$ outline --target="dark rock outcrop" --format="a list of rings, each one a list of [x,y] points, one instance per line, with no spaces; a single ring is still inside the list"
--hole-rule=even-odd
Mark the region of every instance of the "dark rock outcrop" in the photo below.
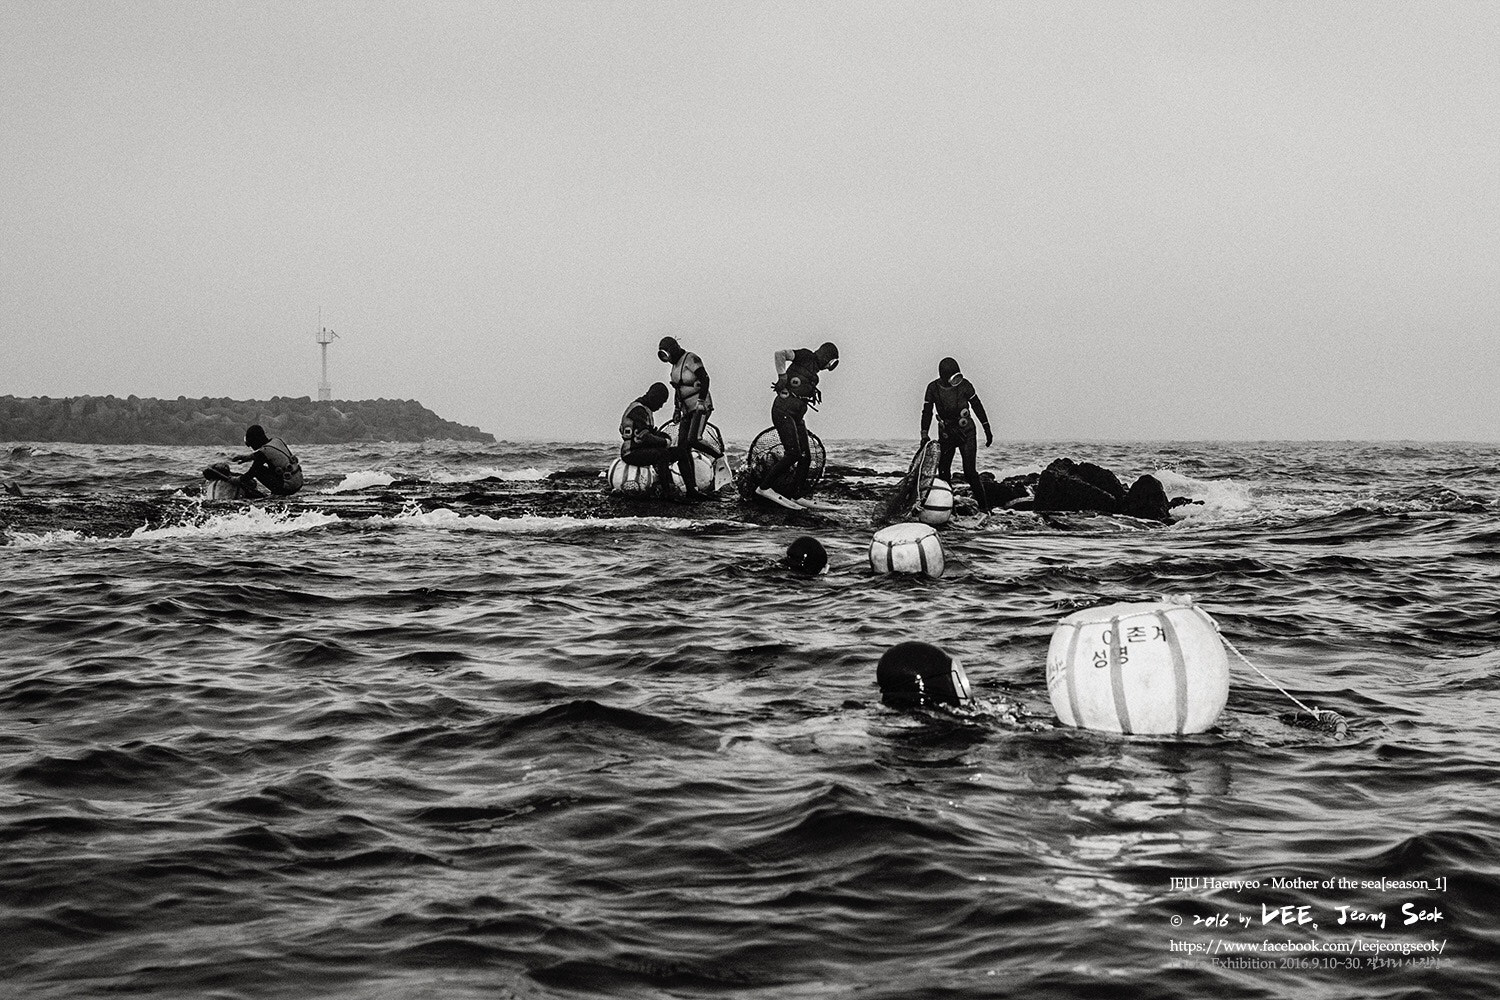
[[[1139,518],[1167,522],[1171,521],[1170,510],[1172,505],[1160,481],[1151,475],[1142,475],[1132,485],[1121,502],[1120,513]]]
[[[1171,521],[1170,508],[1189,502],[1184,499],[1169,500],[1160,481],[1150,475],[1140,476],[1127,491],[1113,472],[1096,464],[1061,458],[1051,462],[1043,472],[997,480],[990,473],[982,474],[990,506],[1015,509],[1055,512],[1092,512],[1123,515],[1166,523]]]
[[[1053,461],[1041,474],[1034,488],[1035,509],[1051,511],[1099,511],[1118,514],[1125,491],[1114,474],[1092,463],[1077,463],[1070,459],[1062,458]]]

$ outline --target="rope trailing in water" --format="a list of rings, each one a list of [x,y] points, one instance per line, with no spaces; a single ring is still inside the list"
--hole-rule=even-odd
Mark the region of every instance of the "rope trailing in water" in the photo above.
[[[1283,688],[1261,670],[1239,651],[1230,640],[1219,630],[1219,636],[1224,645],[1257,674],[1274,687],[1299,707],[1316,718],[1320,716],[1321,710],[1310,707]],[[1337,714],[1329,711],[1330,715]]]
[[[1310,707],[1278,684],[1244,655],[1223,633],[1217,622],[1199,606],[1191,595],[1160,595],[1159,602],[1195,610],[1210,623],[1224,645],[1248,667],[1302,710],[1310,715],[1316,724],[1332,726],[1336,733],[1340,730],[1347,731],[1347,722],[1340,714],[1332,710],[1326,710]],[[1080,626],[1087,625],[1108,624],[1110,617],[1072,623]]]
[[[1310,707],[1283,688],[1252,662],[1224,635],[1215,622],[1215,629],[1224,645],[1247,666],[1304,711],[1312,718],[1314,726],[1329,732],[1337,739],[1345,739],[1348,733],[1348,722],[1338,712]]]

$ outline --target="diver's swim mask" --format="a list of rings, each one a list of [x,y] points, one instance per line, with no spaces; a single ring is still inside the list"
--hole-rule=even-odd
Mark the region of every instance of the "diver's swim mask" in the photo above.
[[[671,358],[666,350],[658,350],[658,358],[663,362],[671,362]]]
[[[839,363],[839,359],[834,357],[826,366],[826,370],[831,371],[837,368]]]
[[[963,380],[963,376],[961,372],[956,372],[947,379],[947,385],[956,387]]]

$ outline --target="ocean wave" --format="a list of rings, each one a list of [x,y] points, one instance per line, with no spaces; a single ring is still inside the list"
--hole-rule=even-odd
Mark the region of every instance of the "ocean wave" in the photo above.
[[[343,479],[337,484],[320,491],[326,494],[335,494],[355,491],[375,487],[388,486],[397,481],[397,477],[387,472],[372,470],[361,470],[344,475]]]
[[[151,541],[167,539],[199,538],[289,534],[311,530],[341,521],[337,515],[318,511],[304,511],[294,514],[288,511],[250,505],[246,510],[223,513],[206,513],[182,523],[153,528],[147,527],[137,528],[128,538],[137,541]]]
[[[605,530],[614,531],[643,527],[664,530],[701,530],[708,524],[741,526],[736,522],[724,521],[712,522],[680,517],[631,516],[607,518],[582,518],[562,516],[525,515],[499,518],[481,514],[462,514],[444,506],[429,511],[413,506],[393,516],[377,515],[369,519],[369,524],[411,528],[517,534],[544,534],[585,530]]]
[[[1250,485],[1234,480],[1197,479],[1171,468],[1160,468],[1151,473],[1162,485],[1168,498],[1184,497],[1195,502],[1171,508],[1172,517],[1195,524],[1242,518],[1257,511],[1259,499]]]
[[[559,446],[299,448],[319,488],[369,472],[407,477],[364,494],[228,505],[126,487],[164,462],[110,463],[88,449],[66,477],[98,481],[93,493],[0,499],[11,536],[0,584],[6,670],[0,672],[0,841],[7,845],[6,980],[15,994],[58,999],[123,993],[226,997],[504,996],[1024,997],[1254,995],[1486,996],[1497,866],[1495,767],[1497,516],[1467,501],[1493,495],[1492,448],[1468,452],[1335,445],[1102,445],[1073,452],[1116,470],[1163,469],[1169,492],[1207,501],[1182,530],[1066,530],[1014,511],[983,529],[942,529],[953,570],[941,579],[876,577],[868,567],[868,503],[850,490],[829,519],[791,518],[725,498],[692,508],[614,500],[589,483],[436,488],[427,472],[600,466]],[[1145,738],[1059,728],[1046,689],[1049,636],[1069,610],[1191,591],[1256,669],[1232,658],[1228,706],[1208,734]],[[1404,899],[1381,890],[1174,892],[1174,877],[1451,878],[1433,934],[1388,927],[1384,942],[1449,936],[1452,964],[1394,971],[1231,970],[1169,948],[1169,941],[1306,939],[1307,928],[1261,925],[1261,908],[1306,903],[1334,940],[1338,905],[1398,911]],[[875,678],[881,651],[908,638],[935,641],[963,661],[977,698],[1025,703],[1035,725],[882,706]],[[792,579],[778,561],[798,534],[819,536],[835,564],[828,577]],[[910,443],[862,443],[857,464],[834,442],[839,462],[904,471]],[[1302,727],[1289,696],[1348,718],[1347,739]],[[1047,461],[1060,447],[996,447],[996,466]],[[1209,912],[1241,912],[1257,926],[1212,932],[1190,925]],[[1479,469],[1449,495],[1432,491],[1431,467]],[[211,452],[153,448],[191,473]]]
[[[0,543],[19,549],[36,549],[76,543],[88,537],[83,532],[69,529],[60,529],[54,531],[38,532],[24,532],[0,533]]]

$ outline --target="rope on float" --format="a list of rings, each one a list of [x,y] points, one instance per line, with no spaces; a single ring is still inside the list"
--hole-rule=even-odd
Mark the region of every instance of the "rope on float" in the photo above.
[[[1325,715],[1331,717],[1335,722],[1343,720],[1341,715],[1333,710],[1326,710],[1310,707],[1277,683],[1245,656],[1223,633],[1215,619],[1204,611],[1195,601],[1191,595],[1161,596],[1160,602],[1187,608],[1196,611],[1210,623],[1225,646],[1247,666],[1297,706],[1312,716],[1314,720],[1321,721]],[[1106,624],[1111,622],[1112,618],[1100,618],[1069,623],[1075,626]]]
[[[1240,652],[1228,638],[1219,630],[1219,636],[1224,645],[1257,674],[1274,687],[1299,707],[1315,718],[1320,718],[1325,711],[1331,715],[1337,715],[1331,710],[1321,710],[1307,705],[1278,684]]]

